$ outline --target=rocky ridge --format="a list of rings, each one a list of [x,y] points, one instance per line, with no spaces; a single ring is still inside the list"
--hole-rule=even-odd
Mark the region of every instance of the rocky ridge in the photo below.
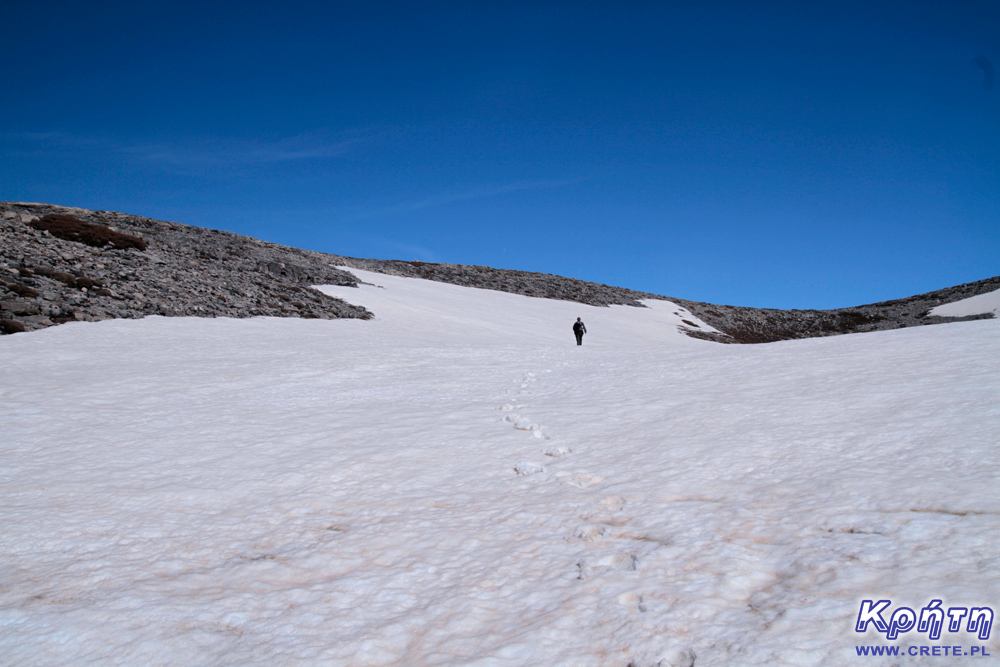
[[[901,299],[847,308],[828,310],[781,310],[710,304],[593,283],[547,274],[495,269],[488,267],[337,257],[337,265],[389,274],[413,277],[546,298],[575,301],[597,306],[624,305],[642,307],[641,299],[670,300],[724,334],[705,331],[694,322],[687,319],[681,330],[689,336],[726,343],[760,343],[799,338],[818,337],[987,318],[990,314],[961,317],[940,317],[928,315],[932,307],[1000,289],[1000,276]]]
[[[140,318],[148,315],[221,317],[288,316],[315,318],[371,318],[371,312],[311,288],[315,284],[358,285],[355,276],[331,267],[327,255],[271,244],[248,237],[119,213],[40,204],[0,202],[0,329],[5,333],[28,331],[70,321],[95,321],[114,318]],[[145,249],[107,245],[101,247],[56,237],[50,232],[32,227],[51,214],[69,215],[81,222],[142,239]]]
[[[281,246],[245,236],[120,213],[18,202],[0,202],[0,332],[9,333],[38,329],[68,321],[142,317],[148,315],[223,317],[267,316],[368,319],[373,313],[322,293],[310,287],[319,284],[358,286],[357,278],[339,266],[600,306],[623,305],[642,307],[641,299],[671,300],[723,333],[704,332],[689,320],[681,330],[694,337],[728,343],[753,343],[889,329],[989,317],[985,315],[960,318],[929,317],[928,311],[935,306],[1000,289],[1000,276],[903,299],[834,310],[776,310],[708,304],[546,274],[474,266],[352,258]],[[86,225],[101,226],[97,239],[125,235],[139,239],[138,248],[84,243],[79,235],[61,238],[39,228],[42,219],[55,214],[74,218]]]
[[[1000,276],[905,298],[847,308],[824,310],[785,310],[715,305],[679,299],[671,299],[686,308],[696,316],[717,329],[726,332],[724,336],[695,330],[687,331],[692,336],[722,342],[747,343],[763,343],[783,340],[867,332],[945,323],[992,318],[992,313],[958,317],[930,316],[929,311],[936,306],[961,300],[1000,289]]]

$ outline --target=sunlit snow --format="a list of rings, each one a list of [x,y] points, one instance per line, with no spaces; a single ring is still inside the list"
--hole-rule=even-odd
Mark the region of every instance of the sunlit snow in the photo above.
[[[0,665],[435,665],[600,667],[890,664],[856,656],[854,645],[886,643],[878,633],[854,634],[859,600],[884,598],[916,608],[938,597],[948,605],[1000,605],[1000,437],[1000,321],[990,320],[752,346],[726,345],[690,339],[676,330],[683,320],[708,328],[670,302],[600,308],[355,271],[369,286],[323,289],[376,312],[376,320],[152,318],[71,324],[0,339]],[[949,645],[981,644],[1000,656],[1000,641],[945,634]],[[590,332],[577,348],[570,326],[582,316]],[[905,664],[943,664],[940,658],[907,658]]]
[[[930,311],[931,315],[946,317],[958,317],[981,314],[990,312],[994,313],[994,317],[1000,316],[1000,289],[987,293],[981,294],[958,301],[937,306]]]

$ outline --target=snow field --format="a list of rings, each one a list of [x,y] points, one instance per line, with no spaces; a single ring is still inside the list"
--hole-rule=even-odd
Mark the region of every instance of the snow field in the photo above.
[[[323,288],[375,310],[375,321],[146,319],[73,324],[0,339],[0,528],[0,664],[24,665],[99,664],[200,665],[538,665],[597,666],[708,665],[853,665],[855,643],[880,643],[852,632],[860,599],[882,597],[915,607],[931,600],[998,607],[999,328],[989,321],[755,346],[724,346],[679,336],[675,304],[603,309],[356,271],[378,287]],[[578,349],[569,326],[581,315],[591,331]]]
[[[945,317],[959,317],[993,312],[995,318],[1000,316],[1000,289],[992,292],[981,294],[962,300],[938,306],[930,310],[930,314]]]

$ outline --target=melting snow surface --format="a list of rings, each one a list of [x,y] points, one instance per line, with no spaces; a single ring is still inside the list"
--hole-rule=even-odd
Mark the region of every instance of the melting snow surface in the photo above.
[[[374,286],[323,289],[374,309],[375,321],[163,318],[80,323],[0,338],[0,665],[435,665],[600,667],[889,664],[856,656],[854,645],[885,643],[873,629],[865,637],[852,632],[861,599],[888,599],[917,609],[937,597],[947,606],[1000,605],[1000,450],[1000,322],[991,320],[753,346],[722,345],[686,338],[675,331],[682,318],[704,326],[667,301],[646,308],[598,308],[356,271]],[[998,656],[1000,641],[945,634],[946,644],[981,645]],[[570,327],[579,315],[591,330],[577,348]],[[943,664],[940,658],[907,658],[905,664]]]
[[[930,310],[930,314],[945,317],[958,317],[981,314],[990,312],[994,313],[994,317],[1000,315],[1000,289],[992,292],[981,294],[962,300],[938,306]]]

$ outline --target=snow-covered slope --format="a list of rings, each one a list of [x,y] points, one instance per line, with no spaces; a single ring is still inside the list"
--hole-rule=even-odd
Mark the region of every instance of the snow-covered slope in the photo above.
[[[932,309],[929,314],[944,317],[959,317],[971,315],[975,315],[992,312],[995,318],[1000,312],[1000,290],[974,296],[955,302],[938,306]]]
[[[402,334],[402,339],[413,345],[488,345],[509,344],[537,346],[564,346],[567,340],[573,342],[572,325],[578,316],[584,320],[589,332],[585,339],[587,347],[614,348],[665,344],[680,345],[696,343],[678,331],[678,326],[712,332],[716,330],[693,316],[685,309],[669,301],[645,300],[646,309],[627,306],[595,307],[568,301],[527,297],[520,295],[363,271],[351,268],[351,272],[365,283],[357,288],[333,286],[318,287],[327,294],[361,303],[374,313],[381,326],[369,327],[372,335],[393,338]]]
[[[889,664],[856,656],[855,645],[885,643],[875,631],[853,633],[860,601],[885,599],[917,609],[928,602],[998,608],[1000,373],[1000,322],[993,320],[755,346],[724,346],[679,336],[676,326],[687,313],[660,301],[647,308],[602,308],[365,273],[369,286],[328,289],[376,312],[376,320],[150,318],[74,324],[0,338],[0,665],[552,665],[610,667],[695,664],[699,666]],[[1000,652],[1000,642],[946,631],[940,643]],[[579,315],[590,329],[583,348],[575,345],[569,325]],[[905,664],[943,664],[940,658],[907,658]],[[932,644],[914,633],[900,644]]]

